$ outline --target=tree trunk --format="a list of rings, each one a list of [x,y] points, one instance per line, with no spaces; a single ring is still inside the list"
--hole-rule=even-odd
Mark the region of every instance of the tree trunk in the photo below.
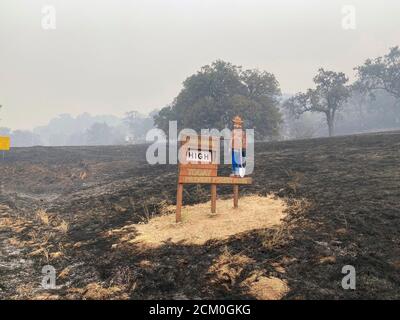
[[[328,127],[329,137],[335,136],[334,135],[334,125],[332,120],[328,123]]]
[[[327,121],[329,137],[332,137],[334,134],[334,115],[329,113],[326,114],[327,118]]]

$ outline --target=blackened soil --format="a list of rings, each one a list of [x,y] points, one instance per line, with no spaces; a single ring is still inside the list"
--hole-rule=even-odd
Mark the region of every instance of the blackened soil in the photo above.
[[[177,168],[173,165],[148,165],[145,160],[146,146],[20,148],[12,149],[0,163],[0,299],[40,298],[71,299],[94,298],[119,298],[144,299],[227,298],[250,299],[256,298],[241,284],[243,280],[255,273],[286,280],[290,290],[283,298],[290,299],[400,299],[400,132],[388,133],[256,144],[254,182],[252,186],[242,188],[242,193],[274,194],[285,199],[289,205],[288,216],[281,230],[267,229],[240,234],[223,241],[211,241],[202,246],[166,243],[159,248],[149,248],[120,241],[117,236],[107,236],[107,232],[133,223],[144,222],[167,205],[175,202]],[[186,204],[209,201],[209,187],[190,186],[185,189],[184,198]],[[40,286],[42,266],[53,265],[58,275],[56,289],[46,290]],[[228,253],[228,257],[247,256],[253,262],[235,266],[235,259],[226,263],[225,272],[215,273],[213,267],[220,256]],[[342,289],[342,267],[350,264],[356,269],[356,290]],[[222,196],[228,196],[232,189],[222,186],[217,192]],[[40,212],[46,212],[49,222],[40,218]],[[230,168],[223,168],[219,175],[227,175]]]

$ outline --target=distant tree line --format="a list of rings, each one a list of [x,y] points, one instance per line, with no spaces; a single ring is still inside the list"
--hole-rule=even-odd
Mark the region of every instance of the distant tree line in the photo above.
[[[145,142],[146,133],[154,126],[168,132],[169,121],[177,121],[178,129],[189,128],[196,130],[211,128],[219,129],[232,128],[231,118],[240,114],[245,121],[244,126],[255,129],[255,137],[262,140],[308,138],[318,136],[396,129],[400,129],[400,51],[398,47],[394,47],[384,56],[366,60],[362,65],[355,67],[356,79],[352,84],[344,73],[320,68],[313,79],[315,86],[305,91],[290,95],[282,95],[279,83],[273,74],[266,71],[255,69],[244,69],[231,63],[219,60],[203,67],[184,81],[182,90],[170,104],[147,115],[143,115],[136,111],[128,111],[123,118],[112,116],[93,116],[83,114],[75,118],[67,114],[61,115],[50,121],[48,125],[29,131],[0,128],[0,135],[11,135],[14,146],[49,145],[98,145],[136,143]]]
[[[299,93],[283,100],[278,82],[273,74],[255,69],[251,70],[244,70],[239,66],[219,60],[201,68],[197,73],[190,76],[183,82],[183,88],[171,104],[161,109],[154,119],[155,125],[167,132],[168,121],[177,120],[179,128],[189,128],[197,130],[204,128],[220,128],[231,127],[231,118],[238,113],[244,118],[246,127],[255,129],[256,139],[272,139],[281,138],[285,133],[287,138],[300,138],[321,135],[322,121],[326,124],[328,135],[334,136],[339,119],[341,123],[338,127],[341,132],[347,133],[387,128],[396,128],[400,127],[398,104],[400,100],[400,51],[398,47],[393,47],[386,56],[366,60],[363,65],[356,67],[357,79],[353,84],[349,84],[349,79],[344,73],[327,70],[320,68],[314,79],[315,87]]]
[[[11,141],[13,147],[26,147],[39,145],[50,146],[68,146],[91,145],[109,145],[139,143],[144,142],[147,131],[153,127],[153,118],[154,112],[148,115],[143,115],[135,111],[130,111],[122,118],[110,115],[98,116],[92,116],[86,113],[74,117],[68,114],[64,114],[52,119],[46,126],[37,127],[32,130],[12,130],[6,127],[0,127],[0,136],[11,136]],[[134,119],[131,114],[135,114]]]
[[[325,116],[329,136],[334,135],[335,126],[338,114],[342,121],[351,119],[354,126],[356,127],[361,123],[363,127],[360,131],[368,129],[367,113],[376,115],[381,122],[375,123],[375,128],[387,124],[388,120],[383,118],[381,113],[385,113],[390,114],[390,118],[396,121],[390,125],[394,128],[399,127],[399,110],[398,105],[400,101],[400,51],[398,47],[390,48],[390,52],[382,57],[366,60],[364,64],[355,68],[357,75],[356,81],[352,84],[347,84],[348,79],[344,73],[340,72],[326,71],[323,69],[319,69],[318,74],[314,77],[315,89],[309,89],[303,93],[298,93],[284,102],[283,107],[289,111],[291,115],[298,118],[306,112],[321,113]],[[378,95],[380,103],[376,104]]]

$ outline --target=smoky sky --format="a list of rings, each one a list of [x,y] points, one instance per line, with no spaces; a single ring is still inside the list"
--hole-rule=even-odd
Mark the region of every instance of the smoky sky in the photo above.
[[[116,0],[51,0],[43,1],[21,0],[0,0],[0,104],[4,106],[0,112],[0,126],[16,129],[28,129],[45,124],[54,116],[64,113],[76,115],[81,113],[122,115],[130,109],[146,113],[171,103],[178,93],[185,78],[216,59],[222,59],[247,68],[257,68],[274,73],[284,93],[294,93],[312,86],[312,79],[319,67],[344,72],[353,80],[355,66],[363,63],[365,59],[385,54],[389,48],[400,44],[400,0],[325,1],[317,0],[232,1],[224,0],[147,0],[138,1]],[[49,5],[55,8],[56,29],[42,29],[43,7]],[[343,8],[346,4],[355,8],[355,29],[343,28]]]

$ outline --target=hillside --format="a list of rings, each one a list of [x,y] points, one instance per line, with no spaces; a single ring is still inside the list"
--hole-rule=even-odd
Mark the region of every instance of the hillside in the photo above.
[[[0,298],[85,299],[218,298],[251,299],[260,298],[258,287],[286,285],[284,299],[400,298],[400,131],[375,134],[256,144],[254,182],[252,186],[241,188],[241,195],[271,195],[286,204],[285,217],[281,225],[260,228],[201,243],[164,241],[159,246],[144,246],[133,241],[137,235],[135,224],[148,222],[152,217],[164,212],[175,200],[177,167],[172,165],[148,165],[145,160],[146,146],[68,147],[13,148],[0,163],[1,190],[0,199]],[[184,194],[184,205],[209,202],[209,186],[190,186]],[[42,266],[53,265],[57,273],[57,289],[45,290],[40,287]],[[341,285],[343,265],[353,265],[357,273],[357,290],[344,290]],[[219,187],[218,194],[222,198],[230,196],[231,188]],[[223,168],[220,175],[229,174],[229,168]],[[264,282],[265,278],[280,282]]]

